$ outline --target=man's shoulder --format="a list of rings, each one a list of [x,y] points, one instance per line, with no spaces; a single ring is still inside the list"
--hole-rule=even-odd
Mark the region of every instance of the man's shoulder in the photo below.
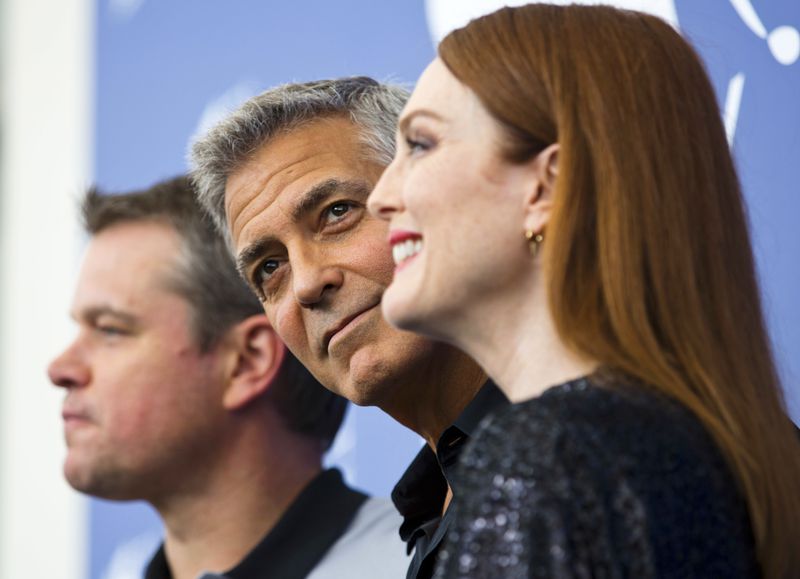
[[[399,527],[402,519],[390,499],[386,498],[370,497],[365,501],[342,539],[348,538],[354,540],[361,536],[369,535],[371,536],[375,533],[385,534],[399,541]]]
[[[407,554],[405,543],[400,539],[399,530],[402,519],[389,499],[372,497],[365,500],[346,531],[332,547],[308,577],[312,579],[330,579],[342,577],[360,578],[405,577],[410,560]]]

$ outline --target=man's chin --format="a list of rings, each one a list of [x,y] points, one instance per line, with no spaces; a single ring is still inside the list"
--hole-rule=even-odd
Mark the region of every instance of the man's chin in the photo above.
[[[339,375],[334,388],[331,388],[332,391],[358,406],[380,406],[385,381],[380,378],[380,372],[359,368],[354,372],[343,372]]]
[[[361,385],[355,385],[349,384],[341,388],[340,395],[352,403],[358,406],[367,407],[375,406],[380,408],[382,397],[375,390]]]
[[[140,498],[134,493],[125,490],[131,485],[125,484],[125,477],[109,473],[99,473],[85,465],[78,465],[70,462],[69,457],[64,465],[63,474],[68,484],[75,490],[81,493],[95,497],[110,500],[136,500]]]
[[[346,372],[346,381],[340,383],[340,394],[355,404],[361,406],[373,406],[382,407],[387,404],[390,398],[398,394],[397,388],[401,386],[397,383],[398,376],[405,373],[398,367],[397,360],[389,360],[374,355],[370,348],[365,348],[353,355],[349,361],[349,366]]]
[[[427,339],[417,335],[390,328],[390,332],[386,334],[376,333],[361,338],[356,346],[354,340],[349,342],[351,349],[345,350],[345,343],[340,344],[340,348],[328,358],[329,365],[326,369],[326,380],[321,380],[322,384],[331,385],[330,389],[359,406],[376,406],[385,410],[396,404],[398,400],[411,395],[416,383],[423,378],[424,370],[431,363],[431,357],[436,355],[437,345]]]

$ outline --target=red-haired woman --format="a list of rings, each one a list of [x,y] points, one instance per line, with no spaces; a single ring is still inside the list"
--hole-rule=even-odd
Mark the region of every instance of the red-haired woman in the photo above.
[[[422,77],[398,124],[398,153],[369,199],[370,211],[389,220],[397,272],[383,299],[383,312],[395,325],[451,342],[475,357],[515,404],[486,424],[462,460],[464,474],[454,526],[439,560],[438,577],[800,577],[800,444],[785,410],[763,318],[744,205],[712,88],[696,54],[672,27],[651,16],[599,6],[530,5],[497,11],[448,35]]]

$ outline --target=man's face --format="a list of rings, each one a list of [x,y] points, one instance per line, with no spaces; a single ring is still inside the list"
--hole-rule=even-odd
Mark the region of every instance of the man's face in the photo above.
[[[380,303],[384,291],[391,281],[394,267],[387,239],[387,223],[370,216],[366,210],[366,199],[385,167],[370,159],[359,139],[357,128],[345,117],[320,119],[271,140],[228,178],[225,199],[226,214],[240,270],[262,298],[266,314],[285,343],[323,384],[358,404],[383,405],[397,393],[395,386],[408,380],[439,347],[428,340],[391,327],[381,316]]]
[[[221,402],[224,382],[219,355],[199,352],[190,325],[190,307],[184,299],[166,288],[169,274],[174,271],[181,248],[180,236],[168,225],[152,222],[130,222],[111,226],[95,236],[89,245],[80,274],[71,312],[79,327],[77,337],[48,367],[52,382],[67,389],[63,406],[64,432],[68,450],[64,466],[65,477],[76,490],[107,498],[157,500],[163,493],[191,491],[182,485],[190,484],[213,448],[225,417]]]

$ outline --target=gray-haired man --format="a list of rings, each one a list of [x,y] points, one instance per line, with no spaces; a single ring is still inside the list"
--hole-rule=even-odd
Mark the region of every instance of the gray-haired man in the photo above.
[[[324,385],[358,404],[377,406],[425,438],[428,444],[414,460],[392,495],[405,519],[400,534],[416,551],[408,577],[429,577],[437,549],[448,527],[447,507],[452,493],[459,493],[452,471],[461,448],[483,415],[506,401],[491,383],[482,389],[487,377],[473,361],[456,349],[391,327],[381,316],[380,300],[392,277],[394,266],[387,239],[387,224],[368,215],[366,199],[394,152],[395,123],[408,94],[402,89],[361,77],[281,86],[251,99],[192,147],[193,174],[201,201],[230,238],[239,271],[262,300],[265,312],[284,342]]]
[[[233,579],[265,578],[362,579],[401,574],[408,563],[395,531],[399,519],[388,501],[370,498],[347,487],[336,469],[322,470],[321,459],[341,424],[347,402],[322,388],[277,338],[258,301],[239,279],[226,246],[196,202],[188,180],[179,178],[142,191],[112,196],[89,192],[83,204],[84,223],[91,236],[71,311],[80,329],[75,339],[49,367],[50,380],[67,390],[62,412],[68,451],[63,470],[69,483],[79,491],[113,500],[146,500],[158,511],[165,525],[165,542],[147,567],[147,579],[196,579],[201,572]]]

